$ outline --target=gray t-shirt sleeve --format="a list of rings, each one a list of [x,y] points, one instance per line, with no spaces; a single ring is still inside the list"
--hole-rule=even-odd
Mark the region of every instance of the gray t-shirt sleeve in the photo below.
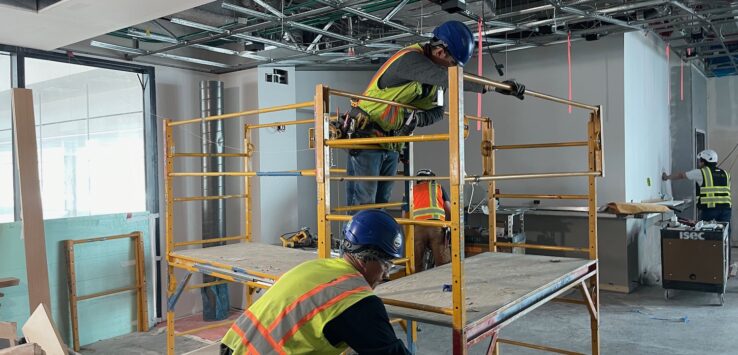
[[[422,53],[414,52],[410,52],[403,55],[388,67],[383,75],[379,78],[378,85],[381,88],[393,87],[405,84],[412,81],[416,81],[428,85],[434,85],[446,88],[448,87],[448,73],[447,68],[438,65],[434,63]],[[486,92],[483,85],[465,81],[464,86],[465,91],[484,93]]]

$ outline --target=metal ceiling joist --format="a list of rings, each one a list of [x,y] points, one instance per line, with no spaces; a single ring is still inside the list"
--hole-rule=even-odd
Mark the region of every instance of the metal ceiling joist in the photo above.
[[[222,63],[195,58],[165,53],[155,53],[154,56],[180,61],[221,68],[229,68],[229,65]],[[91,46],[125,53],[133,55],[146,53],[144,50],[98,41],[92,40],[90,43]]]

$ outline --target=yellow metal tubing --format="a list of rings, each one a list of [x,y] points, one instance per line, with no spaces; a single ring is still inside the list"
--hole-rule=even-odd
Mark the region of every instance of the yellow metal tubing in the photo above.
[[[386,208],[399,207],[404,205],[404,202],[393,202],[389,203],[385,203],[367,204],[362,205],[344,206],[338,207],[333,210],[335,212],[356,211],[358,210],[373,209],[382,209]]]
[[[287,126],[294,125],[307,124],[314,123],[314,119],[304,119],[306,120],[287,121],[268,123],[251,125],[247,126],[249,130],[250,129],[255,129],[272,127]]]
[[[517,346],[523,347],[545,351],[562,354],[573,355],[585,355],[582,353],[574,352],[562,349],[533,344],[522,342],[506,339],[501,339],[501,338],[496,341],[499,343]]]
[[[118,235],[102,237],[93,238],[81,240],[69,240],[66,242],[74,245],[87,243],[94,242],[111,240],[118,239],[131,238],[135,238],[139,236],[139,232],[133,232],[133,233]]]
[[[191,334],[199,332],[204,330],[222,327],[228,325],[233,324],[235,320],[227,320],[225,321],[224,321],[196,328],[191,329],[184,331],[175,333],[175,336],[182,336]]]
[[[464,179],[468,182],[488,181],[499,180],[533,179],[548,178],[577,177],[582,176],[600,176],[601,172],[586,171],[588,172],[568,172],[546,173],[511,174],[504,174],[492,176],[473,176],[467,177]]]
[[[588,195],[570,194],[494,194],[493,196],[496,198],[524,199],[565,199],[580,200],[584,200],[588,199]]]
[[[395,218],[399,225],[414,225],[418,226],[441,227],[445,227],[450,226],[450,222],[446,221],[430,220],[416,220],[404,218]],[[349,221],[352,216],[348,215],[342,215],[330,214],[326,216],[326,220],[331,221]]]
[[[598,107],[561,98],[541,93],[526,89],[525,91],[525,95],[559,103],[593,111],[597,111]],[[500,82],[495,81],[482,77],[468,73],[464,73],[463,76],[465,80],[484,85],[488,85],[493,87],[508,90],[512,89],[510,85]]]
[[[398,265],[405,264],[407,263],[409,259],[407,258],[399,258],[397,259],[393,259],[392,262],[394,265]]]
[[[80,296],[77,296],[77,300],[79,301],[106,296],[120,293],[125,292],[133,291],[137,290],[140,286],[130,286],[128,287],[124,287],[106,291]]]
[[[498,150],[523,149],[542,148],[572,147],[584,147],[588,146],[588,141],[574,141],[572,142],[546,143],[526,144],[499,145],[493,146],[493,149]]]
[[[220,281],[215,281],[204,283],[189,285],[185,287],[185,290],[190,290],[203,288],[222,284],[226,284],[230,282],[226,280],[218,280]]]
[[[453,310],[449,308],[432,306],[424,304],[410,302],[391,299],[386,298],[382,298],[383,303],[390,305],[406,308],[447,315],[453,315]]]
[[[238,194],[236,195],[231,195],[209,196],[200,196],[186,197],[174,198],[174,202],[199,201],[208,200],[219,200],[224,199],[241,198],[245,198],[248,196],[244,194]]]
[[[183,157],[244,157],[248,155],[245,153],[175,153],[171,156],[176,158]]]
[[[236,240],[243,239],[243,236],[237,236],[227,237],[202,240],[198,240],[182,242],[176,242],[174,243],[174,247],[186,246],[191,245],[197,245],[210,243],[214,243],[228,241],[232,241]]]
[[[386,100],[348,92],[340,90],[333,89],[329,89],[328,92],[332,95],[350,98],[380,103],[385,104],[392,106],[406,108],[412,110],[421,110],[414,106],[400,103],[389,100]]]
[[[313,102],[311,101],[293,104],[277,106],[259,109],[244,111],[228,114],[218,115],[201,118],[196,118],[178,121],[171,121],[167,124],[170,126],[176,126],[207,121],[223,120],[233,118],[257,114],[281,111],[300,108],[313,107]]]
[[[586,248],[577,248],[571,247],[555,246],[543,245],[518,243],[500,242],[495,242],[496,246],[507,247],[513,247],[531,249],[536,249],[554,251],[560,251],[577,252],[588,253],[590,249]]]
[[[303,170],[297,170],[297,172],[300,172],[302,176],[314,176],[316,175],[316,171],[312,169],[305,169]],[[331,173],[345,173],[348,171],[345,169],[341,169],[335,168],[330,170]]]
[[[379,137],[365,138],[339,139],[332,139],[325,142],[326,145],[332,147],[340,147],[353,145],[372,144],[394,143],[413,142],[445,141],[449,138],[449,134],[431,134],[429,135],[405,136]]]

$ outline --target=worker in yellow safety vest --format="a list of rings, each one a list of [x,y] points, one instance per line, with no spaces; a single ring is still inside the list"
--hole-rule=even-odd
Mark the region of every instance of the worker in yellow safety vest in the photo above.
[[[436,103],[438,89],[448,87],[448,67],[465,65],[473,54],[475,40],[469,28],[459,21],[447,21],[433,30],[433,37],[428,43],[411,45],[397,52],[383,64],[373,77],[364,93],[365,96],[411,105],[420,109],[412,112],[398,107],[366,100],[352,101],[352,110],[335,124],[343,138],[411,135],[415,127],[424,127],[444,119],[444,108]],[[350,150],[347,168],[348,176],[392,176],[396,174],[399,153],[403,147],[403,143],[381,144],[382,149],[370,150]],[[347,181],[347,205],[358,205],[389,202],[393,181]],[[501,93],[514,96],[523,100],[526,87],[514,81],[504,81],[511,86],[510,90],[494,89]],[[465,90],[480,93],[491,91],[491,87],[467,81],[464,85]]]
[[[436,220],[445,221],[450,219],[450,204],[448,196],[442,186],[435,179],[417,182],[413,188],[412,211],[412,217],[416,220]],[[425,270],[427,266],[424,258],[427,248],[431,251],[435,267],[450,262],[450,245],[447,238],[447,229],[442,227],[414,226],[415,268],[419,271]],[[415,175],[421,177],[437,176],[430,169],[421,169]]]
[[[339,354],[349,347],[361,354],[410,354],[404,344],[396,337],[383,303],[372,291],[381,281],[388,279],[393,259],[403,256],[403,231],[392,216],[381,210],[366,210],[357,213],[343,229],[344,239],[342,243],[343,254],[342,258],[318,259],[305,262],[283,274],[273,286],[238,318],[221,341],[221,354]]]
[[[705,221],[714,221],[730,223],[731,219],[732,209],[731,184],[730,173],[718,167],[718,155],[714,150],[709,149],[699,152],[697,156],[698,160],[699,168],[684,172],[675,173],[671,175],[664,173],[661,175],[663,180],[671,180],[688,179],[695,182],[697,190],[698,201],[697,205],[699,212],[699,219]],[[729,232],[728,240],[731,240]]]

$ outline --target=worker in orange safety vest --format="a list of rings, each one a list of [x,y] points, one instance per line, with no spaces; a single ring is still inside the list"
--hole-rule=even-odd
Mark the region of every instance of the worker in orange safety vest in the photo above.
[[[445,221],[450,219],[450,203],[447,194],[441,185],[434,180],[426,180],[418,183],[413,187],[412,214],[413,219],[418,220],[436,220]],[[439,227],[417,226],[415,228],[414,245],[415,267],[417,271],[425,270],[428,265],[423,261],[426,249],[430,249],[432,253],[435,267],[450,262],[450,245],[448,242],[447,229]],[[416,176],[423,177],[431,177],[436,176],[430,169],[422,169],[417,172]]]

